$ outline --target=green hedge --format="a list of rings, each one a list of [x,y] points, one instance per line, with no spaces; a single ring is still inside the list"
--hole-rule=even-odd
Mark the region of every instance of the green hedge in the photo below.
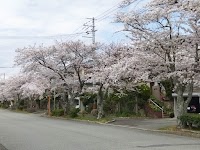
[[[191,129],[193,126],[200,127],[200,114],[186,114],[181,116],[180,115],[180,120],[182,124],[182,125],[187,126],[189,126]]]
[[[64,109],[55,109],[57,110],[53,110],[51,114],[53,116],[63,116],[64,114]]]
[[[69,113],[69,115],[71,118],[75,118],[78,117],[78,112],[81,110],[78,108],[72,108]]]

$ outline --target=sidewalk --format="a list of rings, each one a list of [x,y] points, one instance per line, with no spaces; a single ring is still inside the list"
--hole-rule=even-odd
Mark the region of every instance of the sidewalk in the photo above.
[[[122,125],[127,126],[140,128],[152,130],[158,130],[158,129],[170,126],[174,126],[178,123],[176,123],[176,119],[175,118],[171,118],[155,119],[139,118],[118,118],[116,119],[114,120],[116,121],[109,123],[111,124],[118,125]]]

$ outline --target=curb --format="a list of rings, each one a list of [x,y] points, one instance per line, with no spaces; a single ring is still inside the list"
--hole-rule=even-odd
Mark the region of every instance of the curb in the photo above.
[[[54,119],[69,120],[74,121],[85,122],[98,124],[103,125],[117,127],[132,129],[134,129],[144,131],[154,132],[161,133],[169,134],[173,135],[184,136],[196,138],[200,138],[200,132],[198,132],[198,133],[194,131],[186,130],[184,128],[183,132],[179,131],[175,131],[163,130],[153,129],[141,128],[133,126],[125,125],[120,125],[110,124],[116,121],[115,119],[112,120],[104,123],[96,121],[85,120],[75,119],[67,118],[59,117],[51,116],[41,115],[41,117],[51,118]]]
[[[189,131],[187,130],[182,132],[180,131],[176,131],[160,130],[150,129],[135,127],[134,126],[122,125],[107,124],[103,124],[106,125],[116,127],[126,128],[130,129],[134,129],[144,131],[154,132],[161,133],[169,134],[173,135],[184,136],[196,138],[200,138],[200,133],[195,132],[193,131]]]
[[[92,123],[99,124],[108,124],[116,121],[115,120],[115,119],[112,120],[104,123],[102,122],[88,120],[84,120],[73,118],[75,119],[71,118],[58,117],[54,116],[48,116],[44,114],[40,115],[40,117],[44,117],[54,119],[67,120],[75,121],[84,122]]]
[[[114,119],[110,121],[108,121],[104,123],[96,121],[85,120],[75,119],[68,118],[58,117],[53,116],[41,115],[41,117],[51,118],[54,119],[69,120],[75,121],[86,122],[99,124],[104,125],[110,126],[121,127],[125,128],[136,129],[146,131],[151,131],[158,132],[162,130],[156,130],[150,129],[140,128],[132,126],[126,125],[120,125],[110,124],[116,121],[115,119]]]
[[[112,123],[116,121],[117,120],[113,119],[110,121],[105,122],[105,124],[107,124]]]

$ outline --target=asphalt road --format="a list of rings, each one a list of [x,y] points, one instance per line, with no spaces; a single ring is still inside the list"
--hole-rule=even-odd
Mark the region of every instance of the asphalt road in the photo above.
[[[178,125],[177,124],[177,120],[174,118],[170,118],[156,119],[140,118],[116,118],[115,121],[110,123],[111,124],[118,125],[122,125],[127,126],[140,128],[142,129],[157,130],[161,128],[172,126]]]
[[[41,117],[37,115],[31,114],[24,114],[11,112],[4,110],[0,110],[0,150],[3,146],[10,150],[146,150],[187,150],[200,150],[200,139],[185,137],[154,132],[144,131],[134,129],[118,127],[110,125],[102,125],[83,122],[64,120],[52,119]]]

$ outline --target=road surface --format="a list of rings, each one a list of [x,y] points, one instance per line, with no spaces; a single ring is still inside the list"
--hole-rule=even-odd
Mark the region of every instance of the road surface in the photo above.
[[[122,125],[127,126],[140,128],[142,129],[157,130],[161,128],[170,127],[168,126],[173,126],[177,125],[177,120],[174,118],[167,118],[157,119],[141,118],[116,118],[115,121],[110,123],[111,124],[118,125]]]
[[[154,132],[144,131],[107,125],[92,124],[92,123],[74,121],[53,119],[42,117],[38,115],[32,114],[26,114],[16,113],[5,110],[0,110],[0,149],[17,150],[150,150],[190,150],[200,150],[200,139],[185,137]]]

